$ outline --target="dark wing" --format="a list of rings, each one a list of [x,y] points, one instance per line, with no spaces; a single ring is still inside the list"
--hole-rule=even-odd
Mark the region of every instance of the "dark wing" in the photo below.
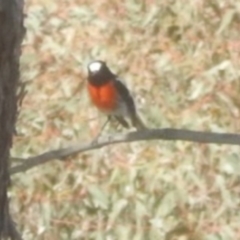
[[[128,107],[129,116],[130,115],[135,116],[136,114],[136,110],[134,102],[132,97],[129,91],[125,85],[124,85],[122,81],[116,78],[115,81],[116,88],[117,88],[121,97],[124,102],[125,100],[125,102]]]
[[[116,87],[118,90],[123,101],[125,101],[126,105],[128,106],[128,110],[129,116],[131,120],[132,124],[137,130],[141,130],[146,129],[146,127],[145,125],[139,117],[136,112],[136,110],[134,102],[132,97],[129,91],[122,81],[116,78],[115,79],[115,83]],[[125,118],[120,117],[121,119],[117,119],[123,126],[127,128],[128,126],[127,122],[123,119]],[[119,116],[117,117],[118,118],[119,118]],[[125,121],[122,121],[123,120]]]

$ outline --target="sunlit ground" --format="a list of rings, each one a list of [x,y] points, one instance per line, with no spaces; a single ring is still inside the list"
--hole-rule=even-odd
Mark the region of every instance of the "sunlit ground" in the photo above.
[[[91,140],[98,132],[105,118],[92,107],[86,93],[86,67],[89,61],[95,59],[105,60],[112,69],[123,77],[135,97],[138,109],[149,127],[171,127],[205,131],[237,133],[240,129],[239,64],[240,49],[239,32],[240,25],[238,1],[211,0],[147,1],[126,1],[28,0],[26,4],[26,14],[25,25],[27,29],[21,61],[22,80],[26,82],[28,93],[24,100],[17,125],[18,135],[15,139],[12,155],[16,157],[26,157],[36,155],[45,151],[65,146],[70,142],[77,141],[84,143]],[[187,142],[175,142],[153,141],[137,143],[114,145],[75,156],[64,162],[55,161],[13,176],[11,192],[11,208],[19,229],[25,239],[84,239],[133,240],[164,239],[195,240],[240,239],[240,170],[239,147],[220,145],[195,144]],[[105,134],[127,131],[110,127],[105,130]]]

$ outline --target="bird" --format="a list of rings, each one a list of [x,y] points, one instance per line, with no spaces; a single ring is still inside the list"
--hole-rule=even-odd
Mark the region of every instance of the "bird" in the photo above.
[[[137,112],[136,106],[133,98],[128,88],[119,77],[111,71],[107,65],[107,63],[101,60],[94,60],[88,64],[88,72],[87,85],[88,93],[93,104],[97,109],[106,114],[109,121],[113,118],[117,120],[124,128],[130,128],[130,124],[138,130],[146,129],[145,125],[139,116]]]

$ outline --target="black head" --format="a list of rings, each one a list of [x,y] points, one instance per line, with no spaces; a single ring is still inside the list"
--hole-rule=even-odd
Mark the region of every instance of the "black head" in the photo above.
[[[89,62],[88,69],[88,81],[92,84],[100,86],[112,80],[115,76],[109,69],[104,61],[97,60],[90,63]]]

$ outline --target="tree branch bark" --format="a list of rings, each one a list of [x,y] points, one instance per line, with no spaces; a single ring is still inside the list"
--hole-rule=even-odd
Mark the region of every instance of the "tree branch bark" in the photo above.
[[[25,171],[37,166],[48,162],[54,160],[58,159],[63,160],[69,156],[88,151],[104,147],[110,145],[120,143],[125,143],[139,141],[162,140],[166,140],[170,141],[175,140],[187,141],[201,143],[240,145],[240,134],[215,133],[194,131],[175,129],[167,128],[169,129],[149,129],[141,131],[120,134],[104,137],[99,138],[97,142],[93,142],[82,144],[77,143],[73,144],[68,147],[46,152],[42,154],[25,159],[20,159],[24,162],[10,169],[10,174],[14,174]]]
[[[21,43],[24,35],[23,20],[23,4],[22,0],[0,0],[0,239],[7,239],[11,238],[12,240],[21,239],[20,235],[18,234],[9,212],[9,206],[7,194],[7,189],[10,183],[9,168],[9,154],[12,143],[12,137],[15,130],[15,126],[17,111],[17,89],[19,82],[19,60],[21,48]]]

